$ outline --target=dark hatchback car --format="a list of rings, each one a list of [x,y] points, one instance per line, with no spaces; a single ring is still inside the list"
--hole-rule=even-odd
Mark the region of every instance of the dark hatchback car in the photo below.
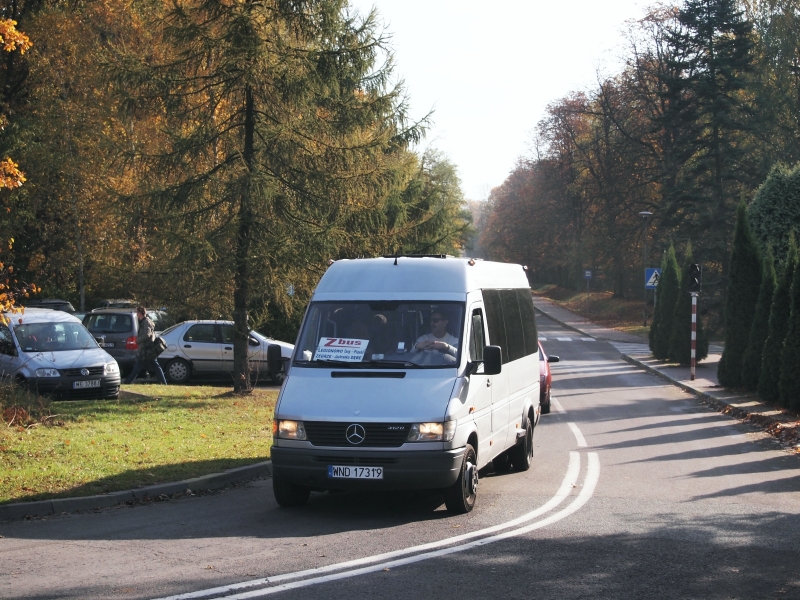
[[[85,315],[82,322],[95,339],[98,345],[115,358],[121,369],[123,376],[127,375],[133,367],[138,353],[138,321],[135,309],[115,309],[97,309]],[[174,324],[173,320],[164,312],[152,310],[146,314],[153,321],[156,331],[161,331]]]
[[[26,308],[43,308],[61,311],[74,314],[75,310],[71,303],[65,300],[59,299],[41,299],[37,300],[29,300],[23,303]]]

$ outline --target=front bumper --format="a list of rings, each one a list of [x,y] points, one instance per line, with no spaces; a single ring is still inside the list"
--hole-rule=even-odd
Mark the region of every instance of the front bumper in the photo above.
[[[456,481],[460,472],[465,449],[421,451],[363,451],[355,452],[350,450],[315,448],[290,448],[273,446],[271,452],[274,473],[291,483],[307,486],[317,490],[376,490],[399,489],[436,489],[449,487]],[[383,466],[383,480],[337,479],[328,477],[328,465],[347,466]]]
[[[27,381],[32,391],[41,395],[46,395],[61,399],[99,399],[116,398],[119,393],[121,380],[119,374],[109,374],[111,375],[85,376],[76,377],[64,376],[48,378],[33,378]],[[74,382],[79,381],[94,380],[100,379],[100,386],[88,388],[74,388]]]

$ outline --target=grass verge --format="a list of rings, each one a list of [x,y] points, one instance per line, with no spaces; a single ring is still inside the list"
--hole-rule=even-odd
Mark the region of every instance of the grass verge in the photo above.
[[[644,327],[643,300],[633,301],[620,298],[614,298],[612,292],[593,292],[577,291],[564,288],[551,284],[539,284],[532,287],[534,295],[542,296],[570,311],[606,327],[647,338],[650,326]],[[648,324],[652,318],[653,308],[651,303],[648,307]]]
[[[124,389],[139,395],[114,401],[73,401],[53,402],[41,409],[42,418],[25,422],[0,423],[0,503],[91,495],[186,479],[269,459],[272,440],[271,430],[277,391],[255,390],[251,396],[233,396],[229,388],[196,386],[130,385]]]

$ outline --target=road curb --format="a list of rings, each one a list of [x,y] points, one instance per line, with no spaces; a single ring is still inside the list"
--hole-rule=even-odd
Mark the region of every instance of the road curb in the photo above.
[[[86,497],[64,498],[31,502],[21,502],[0,506],[0,521],[5,521],[83,511],[89,511],[111,507],[122,504],[181,493],[212,490],[221,488],[231,484],[272,476],[272,464],[270,460],[182,481],[159,484],[136,489]]]

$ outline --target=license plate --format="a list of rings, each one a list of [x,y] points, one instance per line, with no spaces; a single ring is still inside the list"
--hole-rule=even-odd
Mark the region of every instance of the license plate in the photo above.
[[[109,343],[98,343],[99,347],[104,348],[113,348],[115,345],[115,343],[111,342]]]
[[[72,384],[74,389],[90,388],[95,388],[100,387],[100,380],[88,380],[84,381],[76,381]]]
[[[328,465],[328,478],[335,478],[358,479],[383,479],[383,467],[368,467],[342,466]]]

